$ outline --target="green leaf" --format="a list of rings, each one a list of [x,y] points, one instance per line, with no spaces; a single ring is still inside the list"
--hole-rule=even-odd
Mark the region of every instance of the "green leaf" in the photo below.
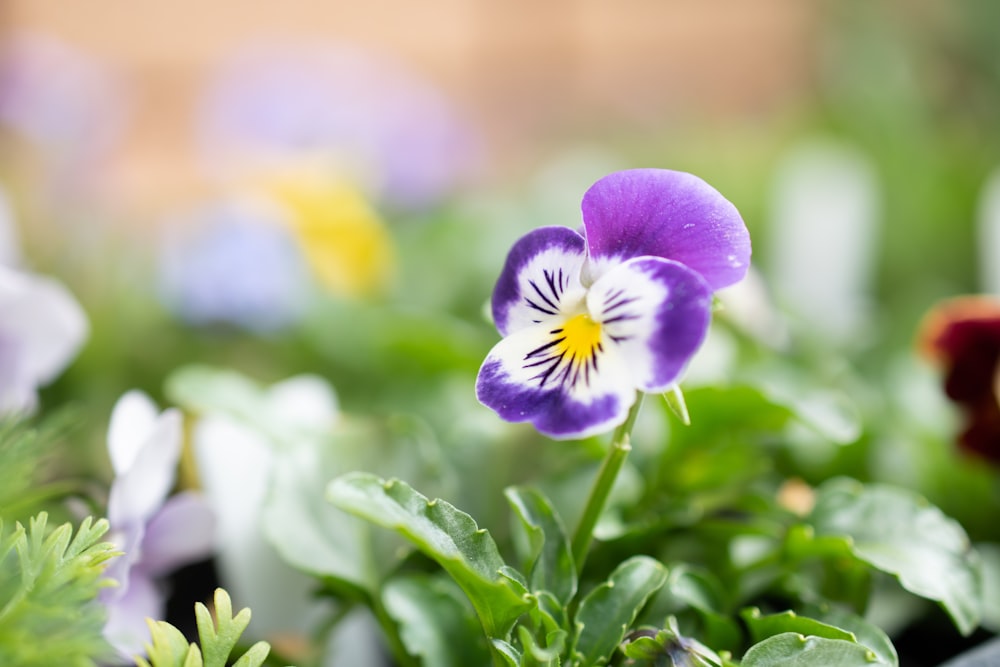
[[[469,597],[489,638],[506,638],[518,617],[532,606],[522,577],[506,565],[488,531],[479,528],[470,516],[441,500],[430,500],[399,480],[387,481],[368,473],[350,473],[334,480],[328,487],[327,498],[338,507],[403,535],[446,570]]]
[[[899,663],[897,651],[886,633],[879,627],[859,616],[836,608],[815,611],[816,617],[823,621],[853,633],[857,641],[873,651],[883,663],[897,667]]]
[[[584,666],[606,664],[610,659],[647,600],[665,584],[668,574],[667,568],[654,559],[644,556],[635,556],[620,564],[606,582],[594,589],[582,600],[575,619],[576,629],[571,654],[574,665]]]
[[[560,656],[565,646],[565,641],[568,633],[564,630],[557,630],[546,635],[543,642],[539,642],[527,627],[520,624],[517,629],[519,639],[523,650],[521,660],[520,667],[557,667],[560,663]]]
[[[704,641],[717,648],[734,647],[742,643],[743,639],[742,633],[737,623],[728,613],[728,606],[724,600],[725,594],[717,578],[709,571],[686,564],[678,564],[670,569],[667,582],[656,597],[659,604],[665,596],[672,609],[679,612],[684,606],[694,610],[695,617],[700,621],[698,635]],[[653,608],[659,610],[659,605]]]
[[[577,578],[569,541],[563,523],[546,497],[534,489],[511,487],[504,492],[508,500],[520,520],[517,527],[528,546],[527,570],[529,574],[530,587],[533,592],[548,591],[565,606],[576,593]]]
[[[521,653],[508,642],[495,638],[491,640],[491,645],[494,651],[494,654],[501,663],[507,667],[519,667],[521,663],[522,657]]]
[[[807,636],[792,632],[788,632],[773,636],[751,647],[745,654],[740,667],[869,667],[873,664],[881,664],[874,652],[859,644],[844,640]]]
[[[673,414],[686,426],[691,426],[691,421],[684,394],[679,385],[675,386],[662,394],[663,398]]]
[[[164,621],[146,620],[150,630],[151,643],[146,643],[147,659],[137,658],[137,664],[143,667],[201,667],[202,663],[200,651],[195,644],[189,644],[183,634],[171,624]]]
[[[490,659],[489,649],[466,601],[460,597],[462,593],[450,582],[435,577],[414,575],[397,577],[386,582],[382,590],[382,600],[387,613],[399,626],[399,636],[409,653],[420,658],[423,664],[444,667],[462,667],[488,664]]]
[[[963,634],[967,635],[975,629],[981,617],[979,560],[960,525],[915,493],[882,485],[863,485],[852,480],[836,479],[819,487],[810,521],[818,535],[846,536],[850,538],[849,547],[855,556],[877,569],[896,576],[904,588],[917,595],[939,602]]]
[[[992,543],[982,543],[977,545],[977,550],[981,555],[983,563],[983,626],[995,633],[1000,633],[1000,544]]]
[[[763,615],[757,607],[752,607],[744,610],[741,614],[749,630],[753,642],[760,642],[769,637],[789,632],[804,635],[855,642],[857,638],[851,632],[838,627],[821,622],[809,617],[801,616],[790,610],[779,613]]]
[[[11,532],[0,519],[0,664],[32,666],[63,665],[93,665],[97,660],[110,656],[110,649],[103,637],[105,608],[97,599],[100,590],[112,583],[102,576],[109,559],[117,555],[113,545],[100,541],[108,529],[107,520],[92,521],[88,518],[81,522],[75,534],[71,523],[50,528],[44,512],[31,519],[26,530],[19,522]]]
[[[224,667],[239,638],[250,623],[251,611],[245,608],[234,617],[230,598],[224,589],[218,588],[214,594],[215,622],[203,603],[195,603],[195,613],[201,646],[206,667]]]
[[[225,667],[231,662],[231,654],[250,621],[251,610],[244,608],[234,617],[230,598],[226,591],[220,588],[214,594],[214,617],[203,603],[195,603],[196,622],[201,646],[193,643],[189,644],[182,633],[168,622],[147,620],[151,632],[152,644],[147,644],[148,662],[139,657],[136,663],[142,667]],[[260,667],[266,659],[271,647],[264,641],[256,643],[234,663],[234,667]]]

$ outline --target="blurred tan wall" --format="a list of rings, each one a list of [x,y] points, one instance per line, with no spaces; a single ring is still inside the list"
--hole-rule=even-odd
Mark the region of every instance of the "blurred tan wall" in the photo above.
[[[706,114],[717,117],[768,113],[808,90],[813,66],[818,4],[793,0],[507,0],[501,3],[484,0],[372,0],[348,3],[329,0],[234,0],[153,2],[142,0],[6,0],[3,19],[7,30],[33,29],[53,34],[120,67],[136,85],[136,121],[128,147],[129,175],[139,188],[147,178],[162,188],[173,178],[183,181],[191,102],[206,66],[241,44],[260,38],[332,38],[383,50],[402,59],[455,96],[480,123],[500,164],[518,164],[552,136],[615,123],[645,123]]]

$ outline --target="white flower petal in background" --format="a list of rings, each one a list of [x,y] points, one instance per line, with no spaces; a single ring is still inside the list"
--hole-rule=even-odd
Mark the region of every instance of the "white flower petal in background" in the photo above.
[[[123,474],[132,466],[141,448],[152,431],[158,415],[158,409],[151,399],[140,391],[134,390],[128,392],[119,399],[114,408],[111,416],[108,434],[108,449],[113,469],[116,474]]]
[[[59,283],[53,279],[20,272],[0,265],[0,371],[0,414],[32,410],[37,400],[36,389],[51,382],[73,359],[85,341],[89,328],[85,314],[71,294]]]
[[[271,445],[257,432],[227,416],[211,415],[201,419],[193,430],[193,444],[201,482],[207,499],[217,519],[218,561],[221,583],[231,595],[235,606],[253,609],[253,622],[247,630],[256,637],[270,637],[308,632],[321,617],[324,605],[314,598],[315,580],[285,563],[265,538],[261,528],[262,510],[269,486],[274,457]]]
[[[327,381],[316,375],[299,375],[272,385],[267,392],[267,404],[269,416],[279,423],[286,423],[291,426],[313,430],[324,430],[333,427],[339,419],[339,404],[335,393]]]
[[[977,213],[980,286],[982,292],[1000,296],[1000,168],[993,171],[987,179],[980,194]]]
[[[779,302],[784,305],[813,332],[835,341],[846,341],[864,330],[870,321],[870,293],[881,213],[880,191],[873,167],[865,155],[848,145],[834,142],[811,141],[794,148],[778,167],[774,181],[771,228],[770,277]]]
[[[129,467],[116,475],[108,500],[108,517],[112,525],[127,525],[134,522],[147,523],[163,505],[176,479],[176,468],[180,458],[182,439],[182,416],[176,409],[170,409],[157,416],[151,428],[142,423],[134,436],[140,443]]]

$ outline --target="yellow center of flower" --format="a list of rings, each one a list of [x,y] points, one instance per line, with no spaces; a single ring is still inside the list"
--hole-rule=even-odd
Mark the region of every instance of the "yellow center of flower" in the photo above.
[[[571,363],[582,363],[587,359],[592,356],[600,345],[601,337],[601,324],[592,320],[588,314],[579,314],[568,320],[563,326],[559,336],[564,339],[557,346],[558,351],[565,354]]]
[[[585,314],[579,314],[572,317],[561,326],[550,331],[551,339],[528,353],[524,359],[524,368],[538,371],[532,379],[539,381],[539,385],[543,387],[550,383],[575,386],[580,380],[589,385],[591,373],[598,370],[597,356],[602,350],[602,326]]]

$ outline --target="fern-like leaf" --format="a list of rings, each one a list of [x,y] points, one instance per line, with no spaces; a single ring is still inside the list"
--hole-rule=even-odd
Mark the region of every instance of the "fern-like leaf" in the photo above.
[[[110,655],[110,649],[102,635],[105,618],[104,608],[97,599],[100,589],[108,583],[101,576],[108,560],[116,554],[113,545],[99,541],[108,529],[108,521],[85,519],[74,534],[72,525],[67,523],[50,530],[47,514],[41,513],[30,520],[27,530],[18,522],[10,532],[0,519],[0,665],[51,665],[90,666]]]
[[[170,624],[162,621],[148,621],[151,631],[152,643],[147,646],[148,658],[137,658],[136,662],[139,667],[226,667],[240,637],[250,622],[251,612],[246,607],[233,616],[231,599],[226,591],[220,588],[215,591],[214,602],[214,617],[203,603],[196,603],[195,610],[200,646],[188,643],[180,631]],[[253,645],[234,663],[234,667],[261,667],[271,650],[268,642],[260,641]]]

